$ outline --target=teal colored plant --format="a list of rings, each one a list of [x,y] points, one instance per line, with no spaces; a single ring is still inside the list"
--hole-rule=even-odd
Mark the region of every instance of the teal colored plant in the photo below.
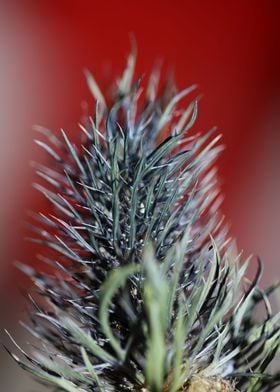
[[[30,295],[29,324],[25,326],[38,342],[38,347],[28,354],[17,345],[21,358],[9,352],[20,366],[55,391],[81,392],[90,391],[189,392],[232,391],[271,392],[280,382],[280,373],[267,370],[278,351],[280,342],[279,314],[273,314],[268,300],[276,286],[263,291],[259,286],[262,269],[260,262],[255,279],[251,282],[245,277],[249,261],[242,261],[229,237],[219,209],[220,200],[215,161],[222,149],[218,142],[220,138],[215,129],[205,134],[194,134],[192,128],[197,116],[197,100],[191,101],[185,110],[181,109],[181,101],[192,93],[195,85],[178,93],[170,82],[159,92],[159,70],[154,70],[144,89],[142,81],[134,78],[135,50],[129,56],[123,75],[115,82],[110,96],[104,96],[90,73],[86,72],[87,82],[96,102],[92,116],[86,117],[80,125],[81,143],[75,147],[64,131],[58,136],[41,127],[37,129],[47,141],[36,141],[51,158],[50,166],[38,164],[35,169],[41,180],[36,186],[52,204],[52,212],[48,215],[38,214],[33,228],[36,234],[34,241],[44,246],[40,259],[53,267],[49,273],[23,265],[19,266],[34,282],[34,294]],[[256,318],[256,306],[264,304],[265,316],[261,322]]]

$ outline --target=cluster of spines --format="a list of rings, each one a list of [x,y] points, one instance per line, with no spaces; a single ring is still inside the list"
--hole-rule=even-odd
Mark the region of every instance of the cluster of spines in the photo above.
[[[264,376],[265,369],[279,347],[278,315],[274,316],[268,311],[264,324],[256,325],[254,318],[255,305],[261,300],[268,304],[267,295],[258,288],[259,271],[256,279],[242,296],[241,286],[247,265],[238,267],[239,257],[231,257],[227,232],[219,213],[219,194],[215,169],[212,165],[222,148],[215,146],[220,136],[210,140],[213,130],[205,135],[188,135],[197,115],[197,101],[193,101],[184,112],[175,110],[179,101],[192,92],[194,87],[188,88],[164,101],[169,92],[157,95],[158,71],[152,75],[147,90],[146,100],[139,104],[141,91],[139,82],[133,83],[135,56],[132,52],[122,78],[118,82],[114,100],[109,106],[92,76],[87,72],[88,84],[97,101],[94,118],[89,117],[80,127],[82,132],[81,147],[74,146],[62,130],[62,140],[42,127],[37,129],[49,139],[49,143],[37,142],[55,161],[51,168],[36,165],[37,173],[49,184],[48,188],[36,185],[54,206],[54,212],[48,216],[40,214],[36,218],[42,223],[33,228],[42,237],[33,240],[49,248],[48,257],[40,257],[59,272],[47,274],[22,265],[25,272],[31,276],[44,302],[42,307],[32,298],[33,310],[29,311],[32,326],[27,328],[44,343],[37,360],[22,352],[31,364],[24,363],[16,358],[20,365],[59,389],[72,392],[91,391],[130,391],[146,389],[150,392],[190,390],[193,377],[202,377],[204,381],[218,377],[236,381],[237,387],[247,392],[270,391],[279,381],[279,376]]]

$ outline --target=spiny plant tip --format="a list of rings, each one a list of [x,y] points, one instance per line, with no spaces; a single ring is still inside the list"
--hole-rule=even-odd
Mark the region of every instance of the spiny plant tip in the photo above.
[[[262,270],[260,262],[255,279],[249,283],[245,276],[249,261],[241,263],[220,212],[221,197],[214,163],[222,149],[214,129],[205,134],[195,134],[191,131],[197,116],[197,100],[190,101],[185,110],[180,103],[194,92],[194,85],[178,93],[169,82],[161,90],[158,68],[152,73],[145,90],[135,78],[136,51],[132,50],[122,75],[112,87],[112,97],[104,94],[89,71],[85,71],[88,86],[96,101],[94,112],[79,124],[81,145],[74,145],[63,130],[59,136],[42,127],[36,127],[44,140],[35,141],[50,157],[50,166],[34,164],[41,182],[34,187],[44,194],[53,207],[50,214],[34,214],[31,227],[35,234],[33,241],[42,245],[42,253],[38,259],[52,267],[49,273],[21,265],[21,269],[33,280],[36,291],[30,296],[29,324],[25,326],[41,346],[29,354],[17,346],[23,359],[11,354],[20,366],[55,391],[82,392],[138,391],[147,392],[237,392],[270,392],[280,384],[280,372],[269,374],[267,368],[279,350],[280,339],[279,314],[273,314],[268,298],[276,287],[263,291],[258,287]],[[267,313],[263,321],[256,321],[256,308],[262,302]]]

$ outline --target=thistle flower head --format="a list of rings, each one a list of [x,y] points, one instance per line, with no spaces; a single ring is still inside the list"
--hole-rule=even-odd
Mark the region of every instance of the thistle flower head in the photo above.
[[[279,315],[273,315],[268,300],[273,288],[263,292],[258,286],[261,273],[261,264],[252,283],[244,279],[248,262],[242,263],[235,253],[219,211],[220,198],[214,162],[221,150],[214,130],[202,135],[190,133],[197,115],[197,100],[191,101],[185,110],[178,110],[178,103],[194,91],[194,85],[178,93],[169,85],[162,93],[158,92],[159,74],[157,70],[152,74],[146,90],[142,89],[140,81],[134,81],[135,53],[131,53],[122,76],[115,85],[113,97],[105,97],[90,73],[86,72],[88,84],[97,102],[93,115],[85,118],[81,128],[81,146],[75,146],[63,130],[60,137],[42,128],[37,129],[49,140],[37,142],[51,157],[51,167],[37,165],[37,173],[45,183],[35,185],[53,205],[53,211],[50,215],[36,214],[37,223],[34,229],[39,236],[34,239],[48,249],[40,259],[52,265],[52,273],[41,272],[26,266],[20,266],[33,280],[40,300],[31,295],[30,323],[27,327],[41,345],[31,356],[21,349],[25,362],[11,354],[22,367],[58,391],[80,392],[91,391],[203,392],[270,391],[279,383],[280,374],[267,375],[266,369],[278,350],[280,341]],[[255,308],[260,301],[266,305],[266,319],[258,323],[255,319]]]

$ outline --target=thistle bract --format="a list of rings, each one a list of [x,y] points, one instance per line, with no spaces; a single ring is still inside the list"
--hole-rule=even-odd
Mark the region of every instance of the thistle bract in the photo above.
[[[231,392],[235,391],[268,392],[279,384],[280,373],[268,374],[266,369],[276,354],[280,344],[279,315],[272,313],[268,299],[274,288],[264,291],[259,288],[261,263],[253,282],[244,279],[249,260],[240,262],[219,211],[220,196],[214,163],[222,148],[215,130],[202,134],[194,134],[192,130],[197,114],[197,101],[191,99],[195,85],[177,93],[169,83],[159,92],[159,70],[154,70],[144,90],[134,76],[135,52],[129,56],[123,75],[115,82],[111,97],[104,96],[90,73],[86,72],[89,87],[96,101],[92,116],[86,116],[80,126],[80,145],[74,145],[63,130],[59,136],[39,126],[38,131],[44,136],[37,142],[52,158],[49,166],[37,164],[36,170],[41,179],[36,186],[52,204],[52,213],[35,215],[35,240],[46,247],[39,258],[52,266],[52,272],[47,273],[24,265],[19,266],[34,280],[36,292],[30,296],[31,303],[27,328],[38,341],[39,348],[28,354],[20,348],[23,359],[11,354],[20,366],[57,391],[81,392],[90,391],[205,392],[212,391]],[[262,323],[255,320],[255,308],[262,302],[267,313]],[[181,103],[187,100],[189,104],[183,111]]]

